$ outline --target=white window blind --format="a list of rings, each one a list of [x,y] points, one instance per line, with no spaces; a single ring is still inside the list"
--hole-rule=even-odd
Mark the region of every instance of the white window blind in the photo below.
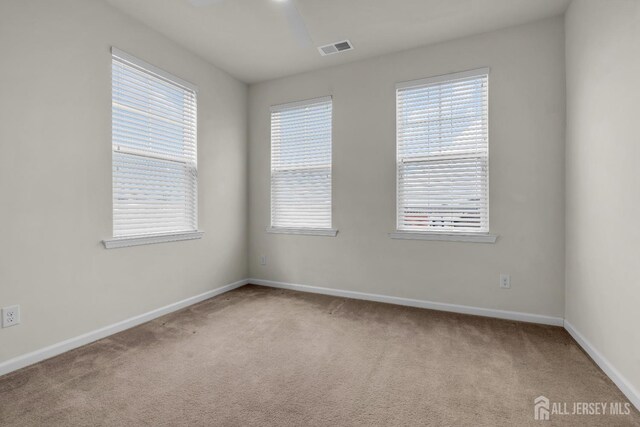
[[[402,231],[451,233],[455,232],[468,233],[472,232],[489,233],[488,182],[488,68],[399,84],[396,91],[397,103],[397,228]]]
[[[197,178],[196,91],[195,87],[126,53],[112,48],[112,129],[113,231],[115,237],[126,237],[187,232],[197,230]]]
[[[331,228],[331,163],[332,127],[332,102],[331,97],[317,99],[272,107],[271,112],[271,226],[275,228],[294,228],[327,229]]]

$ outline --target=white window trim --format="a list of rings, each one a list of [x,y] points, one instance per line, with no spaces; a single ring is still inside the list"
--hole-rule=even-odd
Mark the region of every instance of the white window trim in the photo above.
[[[177,233],[169,233],[165,234],[149,235],[129,237],[115,238],[101,241],[105,248],[110,249],[135,246],[178,241],[200,239],[204,235],[203,231],[197,230],[199,231],[193,231]]]
[[[485,243],[495,243],[499,236],[497,234],[485,233],[446,233],[424,232],[414,232],[396,231],[388,234],[392,239],[411,240],[441,241],[460,242]]]
[[[143,68],[147,71],[173,84],[177,84],[182,86],[197,93],[198,91],[198,87],[191,83],[142,60],[135,56],[134,56],[115,47],[111,47],[111,54],[137,67]]]
[[[432,231],[398,230],[397,204],[398,186],[398,176],[396,171],[396,230],[388,234],[392,239],[413,240],[442,241],[486,243],[495,243],[499,235],[484,231],[480,232],[468,232],[470,231],[459,232],[451,231],[440,233]],[[483,67],[464,71],[439,75],[421,79],[401,82],[396,84],[395,90],[411,87],[432,84],[452,80],[480,75],[490,75],[490,67]],[[487,177],[487,217],[489,221],[489,227],[491,227],[490,218],[490,172]],[[488,154],[487,159],[487,168],[490,168],[490,157]],[[397,167],[397,138],[396,140],[396,169]],[[396,112],[396,139],[397,137],[397,110]]]
[[[328,228],[295,228],[273,227],[267,227],[266,232],[272,234],[290,234],[297,235],[318,236],[322,236],[335,237],[338,233],[338,229]]]
[[[300,107],[312,104],[327,102],[332,101],[333,97],[330,95],[327,96],[319,97],[298,101],[291,102],[283,104],[274,105],[270,107],[270,112],[277,112]]]
[[[446,74],[434,76],[422,79],[401,82],[396,84],[396,90],[410,87],[427,85],[453,80],[487,74],[490,74],[490,67],[484,67],[482,68],[474,69],[465,71]]]
[[[203,231],[197,229],[195,230],[181,231],[164,233],[130,236],[118,237],[102,240],[104,247],[110,249],[177,241],[201,239],[205,235]],[[142,68],[146,71],[172,84],[181,86],[198,94],[199,90],[197,86],[137,57],[112,46],[111,49],[112,59],[114,55],[121,60],[130,64],[135,67]],[[197,205],[198,200],[196,195],[196,205],[195,212],[197,225],[198,208]]]
[[[333,227],[323,228],[306,228],[284,227],[275,227],[270,225],[266,229],[267,233],[274,234],[287,234],[313,236],[322,236],[335,237],[339,231]],[[323,102],[333,102],[333,95],[318,97],[297,101],[274,105],[270,106],[270,113],[278,112]],[[331,223],[333,223],[333,133],[333,104],[332,107],[332,121],[331,125],[332,129],[331,163],[330,167],[331,173]],[[270,177],[270,223],[274,222],[272,217],[273,211],[272,207],[273,199],[271,193],[271,175]],[[270,175],[272,174],[270,165]]]

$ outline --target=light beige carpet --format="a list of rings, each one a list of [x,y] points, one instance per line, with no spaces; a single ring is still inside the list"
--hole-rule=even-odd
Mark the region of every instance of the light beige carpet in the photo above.
[[[627,402],[623,395],[580,349],[564,329],[259,287],[247,286],[33,366],[0,378],[0,426],[138,426],[209,426],[213,425],[244,426],[368,426],[453,425],[486,426],[548,425],[640,425],[640,416],[636,410],[625,416],[551,415],[551,422],[534,421],[533,399],[541,394],[556,402],[566,402],[570,411],[573,402]]]

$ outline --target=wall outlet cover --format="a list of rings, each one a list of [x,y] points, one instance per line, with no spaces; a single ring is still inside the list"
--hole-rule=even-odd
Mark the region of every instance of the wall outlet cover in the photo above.
[[[5,328],[16,325],[20,324],[20,305],[15,305],[13,306],[5,307],[1,309],[2,315],[2,327]]]
[[[510,275],[508,274],[500,274],[500,288],[507,289],[511,288],[510,281]]]

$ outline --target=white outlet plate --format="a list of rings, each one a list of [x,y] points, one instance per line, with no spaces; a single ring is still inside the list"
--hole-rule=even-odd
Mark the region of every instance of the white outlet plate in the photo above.
[[[20,306],[18,305],[11,306],[2,308],[2,327],[5,328],[16,325],[20,324]]]
[[[266,265],[267,261],[267,259],[265,255],[262,255],[260,258],[260,265]]]
[[[508,274],[500,274],[500,288],[507,289],[511,288],[510,279],[510,275]]]

